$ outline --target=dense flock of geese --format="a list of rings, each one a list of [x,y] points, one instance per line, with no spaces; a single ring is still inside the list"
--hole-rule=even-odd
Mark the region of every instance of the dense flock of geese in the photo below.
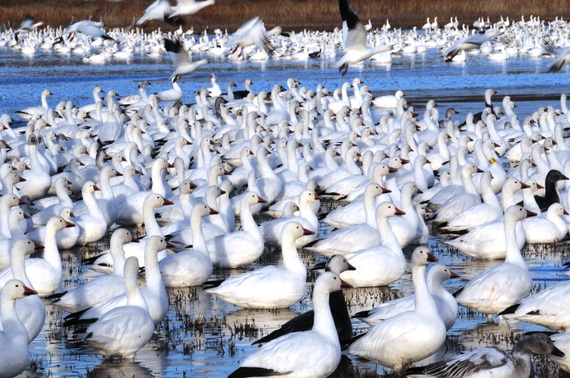
[[[394,370],[399,375],[461,377],[482,376],[529,377],[531,354],[545,354],[569,372],[570,333],[524,335],[511,351],[485,347],[439,363],[408,368],[439,350],[456,319],[459,305],[489,316],[490,323],[498,316],[541,325],[556,331],[566,331],[570,324],[565,281],[530,296],[532,278],[520,249],[527,243],[555,243],[567,237],[570,219],[570,147],[565,139],[570,122],[565,93],[558,105],[518,115],[509,96],[494,104],[494,90],[486,90],[484,107],[459,119],[453,109],[441,110],[432,99],[420,116],[401,93],[374,98],[358,77],[333,94],[326,87],[304,88],[298,80],[288,79],[287,88],[275,84],[270,93],[253,91],[248,81],[245,91],[233,91],[235,83],[229,82],[225,93],[212,75],[212,87],[200,89],[193,105],[182,105],[178,78],[201,67],[206,61],[191,62],[191,51],[251,60],[258,53],[274,59],[293,59],[316,52],[332,59],[342,39],[341,32],[306,32],[287,36],[265,30],[260,19],[253,19],[231,37],[221,31],[213,36],[175,33],[165,38],[159,33],[104,29],[92,21],[82,21],[65,29],[24,29],[3,31],[0,44],[27,53],[41,49],[82,54],[90,62],[97,53],[105,61],[120,54],[173,52],[176,63],[172,90],[149,94],[143,81],[137,94],[120,98],[113,90],[93,89],[93,102],[77,108],[70,100],[55,108],[48,104],[49,89],[41,92],[41,105],[15,112],[27,125],[14,129],[10,115],[0,116],[0,215],[0,376],[14,376],[29,366],[28,344],[40,333],[46,318],[44,300],[51,299],[67,314],[64,326],[88,323],[83,340],[104,356],[131,358],[147,343],[169,310],[167,288],[205,285],[207,293],[241,308],[287,308],[299,302],[307,292],[307,268],[297,252],[301,247],[330,258],[324,273],[317,278],[312,294],[314,311],[301,315],[258,342],[264,346],[244,359],[230,377],[271,376],[325,377],[333,373],[341,358],[341,346],[352,356],[361,356]],[[472,34],[452,21],[442,29],[432,22],[422,33],[385,28],[368,32],[347,0],[339,0],[340,13],[347,27],[344,54],[336,64],[343,76],[351,66],[376,57],[440,47],[449,60],[501,46],[503,54],[544,55],[546,37],[549,49],[568,44],[569,25],[561,19],[546,23],[536,19],[480,25],[483,33]],[[341,287],[386,286],[401,279],[409,266],[402,249],[417,244],[410,261],[415,295],[355,315],[372,326],[366,334],[354,335]],[[445,280],[458,276],[442,264],[428,265],[439,260],[425,245],[432,234],[429,225],[446,237],[446,243],[469,257],[505,260],[472,278],[453,296],[442,286]],[[60,250],[95,243],[110,235],[110,250],[88,262],[91,269],[105,273],[69,291],[60,291],[63,274]],[[278,246],[283,258],[280,266],[266,266],[217,282],[210,280],[214,268],[238,268],[256,262],[268,245]],[[325,197],[341,198],[338,208],[322,215],[319,202]],[[145,288],[137,285],[139,268],[144,266]],[[322,221],[335,230],[325,235],[318,231]],[[259,214],[275,217],[260,224]],[[44,249],[39,257],[29,257],[36,249]],[[560,54],[554,70],[567,58]],[[137,241],[134,230],[146,235]],[[184,14],[181,7],[169,15]],[[140,22],[150,19],[147,11]]]

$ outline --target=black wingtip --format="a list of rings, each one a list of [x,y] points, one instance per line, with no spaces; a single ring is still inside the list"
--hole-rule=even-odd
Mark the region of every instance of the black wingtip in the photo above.
[[[502,311],[497,314],[499,315],[505,315],[512,314],[517,310],[520,305],[519,303],[512,305]]]
[[[347,27],[350,29],[355,29],[357,25],[360,21],[355,11],[352,7],[348,0],[339,0],[339,8],[341,16],[343,21],[347,23]]]
[[[175,53],[177,53],[182,50],[182,45],[180,41],[176,40],[171,40],[166,38],[162,41],[164,41],[164,46],[166,50],[167,51]]]
[[[277,372],[271,369],[262,368],[258,367],[240,367],[227,377],[230,378],[237,378],[256,377],[260,377],[277,376],[290,374],[290,372],[282,372],[284,373]]]

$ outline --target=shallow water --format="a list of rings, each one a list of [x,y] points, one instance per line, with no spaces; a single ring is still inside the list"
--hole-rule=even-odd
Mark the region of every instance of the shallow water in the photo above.
[[[43,331],[30,346],[36,372],[26,371],[25,376],[182,376],[225,377],[238,366],[240,359],[256,350],[250,343],[296,315],[311,308],[310,293],[298,304],[287,310],[267,311],[243,310],[214,298],[199,288],[169,290],[171,307],[167,319],[156,330],[154,339],[138,353],[134,362],[104,360],[74,334],[75,329],[64,329],[61,325],[64,313],[47,302],[48,317]],[[444,64],[436,49],[424,53],[395,58],[391,65],[366,65],[351,68],[344,80],[337,72],[332,61],[245,63],[237,64],[206,56],[211,62],[201,70],[182,80],[185,103],[193,103],[193,93],[201,87],[210,85],[209,74],[215,72],[222,89],[230,79],[241,85],[246,78],[252,78],[255,91],[270,90],[274,83],[284,84],[289,77],[300,79],[303,86],[312,89],[321,83],[332,91],[357,75],[365,81],[375,95],[391,93],[398,89],[404,90],[411,102],[420,109],[430,97],[436,99],[440,109],[453,106],[463,114],[482,110],[484,89],[491,88],[497,90],[497,101],[509,94],[519,106],[516,110],[521,119],[543,106],[559,107],[558,99],[561,93],[570,91],[570,74],[547,74],[549,59],[514,58],[504,63],[491,63],[481,56],[471,55],[466,63]],[[47,101],[54,106],[58,101],[71,100],[78,106],[92,102],[92,88],[99,84],[105,91],[113,89],[123,95],[135,93],[138,81],[149,80],[153,83],[149,91],[159,91],[170,87],[169,76],[173,68],[168,58],[153,60],[143,55],[133,57],[130,61],[95,65],[83,64],[80,56],[38,51],[34,57],[27,57],[3,47],[0,51],[0,89],[0,113],[8,113],[16,119],[15,110],[38,104],[41,90],[48,87],[54,94]],[[540,329],[523,323],[488,324],[486,317],[461,309],[460,318],[449,333],[453,345],[446,351],[450,354],[486,345],[512,346],[513,337],[524,331]],[[565,279],[560,262],[568,257],[567,243],[534,248],[525,247],[524,252],[538,290]],[[384,288],[350,289],[345,292],[352,313],[367,309],[387,300],[411,293],[411,279],[407,273],[401,281]],[[437,256],[454,271],[467,279],[498,262],[475,260],[450,250],[433,235],[429,244]],[[78,285],[84,270],[79,260],[107,247],[106,241],[92,246],[62,252],[66,276],[61,289]],[[353,366],[363,371],[367,369],[383,373],[382,367],[369,362],[353,359]],[[279,262],[278,253],[268,251],[258,264],[250,265],[248,269],[261,265]],[[303,259],[309,267],[323,258],[308,252],[302,252]],[[448,289],[453,292],[463,286],[462,278],[447,282]],[[244,271],[217,271],[215,279]],[[355,320],[356,331],[364,330],[367,326]]]

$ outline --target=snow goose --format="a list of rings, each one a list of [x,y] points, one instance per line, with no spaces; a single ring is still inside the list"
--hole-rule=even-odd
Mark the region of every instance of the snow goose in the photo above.
[[[80,235],[81,230],[77,227],[67,227],[56,234],[56,244],[59,249],[70,249],[76,245]],[[43,244],[46,236],[47,225],[35,228],[26,234],[32,240]],[[60,210],[58,215],[64,219],[67,222],[74,224],[74,215],[71,208],[65,207]]]
[[[505,213],[504,228],[506,239],[506,253],[505,262],[494,266],[487,270],[480,273],[470,280],[464,287],[454,294],[458,303],[465,307],[488,315],[490,322],[493,315],[504,310],[529,294],[532,287],[532,278],[529,272],[524,259],[514,237],[515,229],[517,222],[535,214],[517,205],[508,208]]]
[[[20,204],[25,204],[15,195],[10,193],[0,196],[0,211],[2,214],[6,214],[10,213],[11,208]],[[0,237],[5,238],[11,238],[12,236],[10,230],[11,230],[11,226],[9,222],[9,218],[5,216],[0,217]]]
[[[88,181],[83,184],[82,193],[83,201],[87,208],[88,212],[79,216],[74,219],[75,224],[80,228],[80,234],[77,243],[83,245],[99,240],[105,236],[108,226],[105,216],[96,199],[94,196],[94,192],[99,189],[92,181]]]
[[[503,215],[503,210],[496,195],[491,187],[492,173],[489,171],[485,171],[482,176],[481,183],[483,203],[471,207],[456,215],[443,225],[442,229],[448,231],[454,231],[467,229],[486,223],[491,222],[499,218]],[[515,185],[519,183],[519,181],[511,178],[507,180],[511,185]],[[510,185],[508,184],[504,184],[503,190]]]
[[[36,106],[27,108],[22,110],[16,111],[16,114],[20,116],[24,121],[29,121],[35,116],[45,116],[49,108],[47,101],[47,96],[54,95],[48,89],[44,89],[41,94],[41,106]]]
[[[374,326],[368,333],[354,342],[349,348],[349,352],[358,356],[375,361],[394,370],[398,375],[411,364],[429,356],[442,346],[446,337],[446,328],[439,314],[438,309],[433,298],[429,292],[425,278],[425,271],[428,264],[438,259],[425,247],[417,247],[412,254],[412,276],[415,293],[415,310],[402,313]]]
[[[436,216],[434,220],[437,223],[442,223],[447,222],[468,209],[482,203],[481,198],[472,180],[472,172],[484,172],[478,168],[473,169],[473,164],[466,164],[462,170],[462,180],[465,192],[457,194],[450,198],[437,209]]]
[[[443,282],[451,278],[457,278],[461,276],[449,270],[444,264],[436,264],[430,268],[427,274],[427,283],[429,291],[433,298],[447,330],[451,328],[457,319],[458,309],[458,305],[453,295],[446,290],[443,286]],[[367,323],[373,326],[380,322],[407,311],[413,311],[415,304],[415,295],[412,294],[407,296],[384,303],[368,311],[356,314],[355,317],[360,318]]]
[[[183,93],[181,88],[177,82],[180,77],[179,75],[176,75],[171,78],[172,88],[161,91],[156,93],[156,97],[159,101],[168,102],[176,102],[182,99]]]
[[[147,243],[149,242],[150,237],[155,235],[163,237],[163,234],[154,214],[154,210],[158,207],[170,202],[162,197],[161,195],[154,193],[149,193],[144,201],[143,207],[144,218],[143,216],[144,229],[146,236],[137,243],[128,243],[123,246],[123,249],[126,257],[133,256],[137,257],[140,264],[145,264],[146,260],[144,257]],[[111,266],[113,262],[111,255],[105,250],[100,256],[96,257],[93,265],[98,267],[102,266]],[[166,252],[160,252],[159,259],[166,257]]]
[[[333,317],[340,341],[347,340],[352,337],[352,325],[348,311],[347,305],[342,291],[338,290],[330,293],[329,305]],[[280,337],[293,332],[308,331],[314,326],[314,310],[310,310],[290,320],[278,329],[252,343],[252,345],[266,343]],[[342,255],[335,255],[328,260],[325,267],[325,271],[330,271],[334,273],[339,274],[345,271],[354,269]],[[317,268],[316,265],[313,270]]]
[[[16,311],[20,319],[24,325],[28,333],[28,341],[31,343],[42,330],[46,316],[46,310],[43,301],[37,296],[23,298],[16,303]],[[33,290],[33,286],[27,276],[25,269],[25,261],[26,257],[37,249],[44,248],[27,238],[20,238],[13,243],[11,254],[11,269],[13,278],[22,281],[28,287]],[[0,330],[2,330],[1,318],[0,316]]]
[[[85,340],[99,352],[106,357],[118,356],[124,358],[133,358],[136,352],[148,342],[154,333],[154,323],[149,313],[149,308],[137,284],[138,262],[135,257],[128,257],[125,263],[124,274],[124,282],[127,301],[126,305],[117,307],[104,314],[87,328]]]
[[[333,210],[324,218],[324,222],[330,226],[336,228],[342,228],[354,224],[366,222],[368,213],[371,217],[376,215],[374,214],[376,205],[375,200],[380,195],[391,192],[390,190],[383,188],[380,184],[370,183],[366,188],[362,199],[356,200],[345,206],[339,207]]]
[[[68,35],[79,32],[87,35],[93,38],[100,38],[104,39],[113,40],[113,38],[108,35],[105,31],[94,22],[90,20],[81,20],[71,25],[64,30],[64,35]]]
[[[255,204],[268,202],[254,192],[249,192],[241,199],[240,210],[240,219],[242,227],[242,231],[235,231],[215,238],[207,241],[207,247],[214,265],[216,266],[233,268],[253,262],[263,253],[264,247],[264,241],[258,226],[253,218],[250,207]]]
[[[509,352],[495,347],[484,347],[457,356],[450,360],[438,362],[422,367],[411,368],[405,373],[410,377],[433,377],[462,378],[487,377],[530,377],[532,367],[531,358],[534,354],[547,355],[555,361],[557,357],[564,357],[565,353],[557,347],[556,340],[542,333],[531,333],[522,337]]]
[[[38,293],[25,286],[23,282],[19,280],[11,280],[6,283],[0,294],[0,317],[2,321],[3,331],[0,331],[0,376],[5,377],[12,377],[17,375],[26,369],[29,364],[28,334],[25,328],[17,314],[16,309],[17,299],[36,294]]]
[[[445,243],[450,245],[467,255],[484,259],[501,259],[505,257],[507,248],[507,237],[513,239],[519,248],[523,247],[526,241],[526,237],[522,223],[517,223],[514,230],[514,234],[506,236],[504,226],[505,216],[495,221],[472,228],[468,233],[452,240],[446,240]]]
[[[56,197],[57,202],[42,209],[32,215],[32,222],[36,225],[42,225],[46,224],[49,219],[53,216],[59,215],[60,210],[65,207],[72,208],[73,206],[73,201],[70,197],[68,192],[69,188],[68,187],[69,182],[66,177],[61,176],[55,179],[54,186],[57,198]],[[39,204],[36,203],[33,205],[37,206]]]
[[[363,287],[382,286],[387,285],[399,279],[406,269],[406,262],[399,242],[390,225],[389,220],[392,216],[397,215],[395,206],[388,202],[378,205],[376,217],[377,231],[380,235],[381,245],[376,245],[347,254],[345,256],[351,265],[355,266],[359,273],[348,271],[341,273],[341,278],[354,287]]]
[[[169,19],[172,18],[184,16],[194,14],[206,7],[214,4],[216,0],[207,0],[198,2],[194,0],[178,0],[176,6],[172,8],[172,13],[168,17]]]
[[[266,53],[275,53],[275,48],[269,39],[273,35],[281,33],[281,28],[277,27],[269,31],[267,31],[261,18],[259,17],[255,17],[240,26],[230,37],[227,44],[233,53],[238,52],[238,49],[243,51],[243,49],[249,46],[254,45],[260,50]]]
[[[153,234],[141,248],[144,248],[145,281],[146,287],[142,288],[141,292],[148,306],[148,310],[155,325],[159,324],[167,315],[169,303],[165,285],[158,267],[158,253],[173,245],[166,241],[164,237]],[[66,326],[80,322],[91,321],[100,317],[114,308],[127,305],[127,294],[121,294],[109,299],[108,301],[100,303],[100,305],[92,307],[86,311],[81,311],[66,316]],[[142,264],[135,258],[136,264]]]
[[[48,221],[46,232],[44,255],[43,258],[29,258],[25,260],[25,271],[35,289],[42,298],[53,293],[59,287],[63,275],[61,257],[56,242],[56,232],[62,230],[67,227],[74,227],[75,225],[64,220],[63,218],[56,216]],[[0,272],[0,286],[3,286],[7,281],[13,277],[12,272],[8,267]]]
[[[46,166],[42,164],[40,153],[38,151],[38,146],[40,143],[39,139],[35,134],[31,134],[27,142],[29,152],[30,166],[30,171],[25,171],[22,175],[26,180],[26,182],[21,182],[17,185],[20,196],[28,196],[32,201],[43,197],[47,194],[51,184],[51,177]]]
[[[319,220],[311,207],[311,203],[321,198],[312,191],[307,189],[300,193],[298,198],[299,206],[299,215],[297,216],[284,217],[264,222],[260,225],[260,230],[266,243],[273,245],[281,245],[281,237],[283,234],[283,229],[288,222],[295,221],[301,223],[303,227],[313,232],[313,234],[307,237],[303,237],[296,239],[295,244],[297,248],[301,248],[316,239],[316,234],[319,230]]]
[[[419,219],[412,201],[412,197],[417,193],[422,193],[420,192],[416,183],[410,182],[404,184],[401,190],[400,197],[400,208],[406,214],[401,217],[393,217],[389,219],[390,225],[401,247],[403,248],[415,242]]]
[[[269,164],[267,159],[268,151],[264,146],[260,146],[256,152],[256,160],[260,175],[255,181],[255,186],[258,190],[258,192],[267,202],[264,203],[270,204],[274,202],[280,193],[283,187],[283,183],[275,173],[273,169]],[[264,205],[258,204],[252,207],[252,213],[259,213]],[[239,206],[235,210],[238,215]]]
[[[289,307],[298,302],[305,295],[307,270],[295,247],[295,240],[305,235],[310,235],[314,231],[307,230],[298,222],[290,222],[283,227],[281,239],[282,243],[281,247],[283,259],[283,267],[267,266],[259,269],[226,279],[220,286],[205,290],[208,292],[234,305],[246,308],[284,308]]]
[[[455,42],[456,43],[444,52],[445,56],[444,58],[446,62],[451,62],[456,55],[463,51],[475,50],[481,47],[481,45],[492,40],[492,38],[486,34],[477,33],[479,34],[471,34]]]
[[[405,96],[405,92],[398,90],[392,95],[387,95],[379,96],[373,99],[372,104],[378,108],[385,109],[396,109],[399,100]]]
[[[563,240],[568,232],[568,225],[562,216],[568,214],[560,203],[553,203],[548,209],[545,216],[539,216],[523,220],[522,224],[526,238],[527,243],[554,243]]]
[[[141,191],[128,196],[117,202],[118,212],[117,217],[118,215],[117,223],[122,225],[129,226],[135,225],[138,227],[142,225],[144,221],[145,203],[146,199],[151,195],[158,195],[162,197],[163,203],[158,204],[155,208],[162,205],[173,204],[172,201],[166,199],[166,193],[162,179],[162,173],[169,163],[163,158],[157,158],[152,165],[152,186],[150,191]]]
[[[352,7],[348,0],[339,0],[339,8],[343,23],[343,37],[345,49],[345,53],[334,66],[338,67],[343,76],[347,73],[349,65],[357,64],[367,59],[380,52],[388,51],[392,48],[388,45],[382,45],[371,47],[367,46],[367,33],[363,24]]]
[[[373,247],[382,243],[382,232],[385,230],[379,230],[378,217],[398,215],[406,215],[403,211],[399,209],[391,202],[382,202],[376,209],[376,216],[364,223],[353,225],[334,231],[325,238],[320,240],[308,249],[328,257],[337,254],[345,255],[345,254]],[[376,224],[369,224],[373,220]]]
[[[340,345],[329,303],[329,294],[336,291],[340,290],[342,282],[338,275],[332,272],[326,272],[318,277],[313,290],[314,326],[310,331],[302,332],[295,332],[276,339],[266,344],[253,354],[240,363],[240,367],[228,377],[233,378],[260,375],[281,375],[285,374],[299,376],[314,377],[328,376],[336,369],[341,357]]]
[[[198,68],[208,62],[205,58],[194,62],[192,62],[189,54],[180,41],[167,39],[165,37],[164,42],[164,46],[166,50],[172,53],[172,58],[174,63],[176,67],[175,71],[172,73],[171,78],[177,77],[189,74],[193,72]]]
[[[432,196],[432,197],[429,201],[429,207],[432,209],[437,209],[454,197],[462,193],[466,192],[474,195],[478,195],[477,189],[473,183],[472,175],[480,171],[476,164],[468,163],[461,168],[461,179],[462,185],[449,185],[443,188]]]
[[[558,331],[566,331],[570,330],[570,314],[568,310],[569,303],[568,301],[570,290],[570,281],[564,281],[551,286],[539,292],[522,299],[520,302],[508,308],[501,313],[507,317],[512,317],[517,320],[540,325]]]
[[[123,273],[125,262],[125,258],[123,250],[123,245],[128,242],[136,241],[129,230],[119,228],[113,232],[110,242],[111,255],[113,260],[113,273],[108,275],[102,275],[60,295],[53,301],[57,306],[68,312],[76,312],[97,305],[110,298],[125,292]]]
[[[207,248],[202,229],[202,220],[205,216],[219,213],[204,203],[197,203],[192,208],[190,223],[192,235],[192,249],[188,249],[166,257],[159,262],[159,268],[162,274],[166,287],[184,287],[200,285],[206,281],[212,273],[213,267],[211,259]]]
[[[158,20],[159,21],[166,21],[172,12],[172,7],[168,0],[155,0],[152,4],[147,7],[142,16],[136,23],[137,25],[141,25],[148,21]]]
[[[549,72],[559,72],[566,63],[570,61],[570,48],[566,47],[559,50],[559,51],[553,48],[551,49],[555,54],[556,55],[556,59],[551,65],[549,69]]]

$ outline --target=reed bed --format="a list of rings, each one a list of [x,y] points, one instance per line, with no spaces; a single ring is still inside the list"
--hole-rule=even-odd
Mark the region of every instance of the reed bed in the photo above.
[[[518,21],[523,15],[528,19],[531,15],[538,16],[542,19],[548,21],[558,17],[568,18],[570,11],[565,0],[556,0],[548,2],[536,0],[519,1],[511,0],[498,1],[466,2],[443,0],[435,0],[428,2],[413,0],[385,1],[361,0],[353,0],[352,4],[364,23],[370,19],[374,27],[381,27],[388,19],[392,27],[410,28],[414,26],[421,27],[429,16],[432,21],[437,16],[440,27],[449,21],[450,17],[458,17],[459,22],[470,25],[479,17],[489,18],[493,23],[503,17]],[[246,20],[260,15],[269,28],[279,24],[285,31],[306,29],[317,30],[331,30],[342,25],[336,0],[284,0],[277,2],[270,0],[217,0],[215,5],[206,8],[195,15],[186,17],[185,29],[192,27],[198,31],[217,28],[233,31]],[[108,28],[127,27],[133,23],[133,18],[138,19],[152,1],[132,0],[128,1],[42,0],[30,1],[24,3],[18,0],[1,0],[0,5],[0,23],[9,23],[17,27],[24,16],[29,15],[50,26],[66,26],[71,22],[92,17],[97,20],[101,17]],[[145,30],[153,30],[159,28],[166,31],[178,28],[178,26],[155,22],[145,25]]]

